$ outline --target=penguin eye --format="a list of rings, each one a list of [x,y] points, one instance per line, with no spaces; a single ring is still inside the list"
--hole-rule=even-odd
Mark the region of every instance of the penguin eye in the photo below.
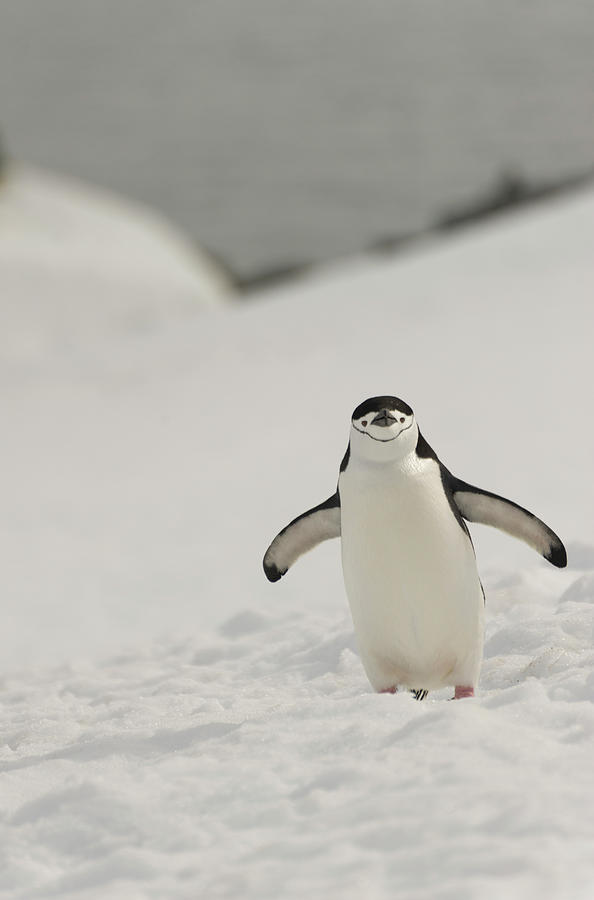
[[[368,423],[367,420],[362,420],[361,424],[362,424],[363,427],[366,427]]]
[[[403,423],[405,422],[405,417],[400,417],[400,422]]]

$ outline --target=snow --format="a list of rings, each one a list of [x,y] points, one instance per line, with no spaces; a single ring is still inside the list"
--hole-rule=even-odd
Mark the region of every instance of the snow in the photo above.
[[[2,771],[0,891],[10,898],[356,898],[591,898],[593,889],[594,573],[591,386],[592,278],[590,238],[594,225],[594,195],[585,193],[417,251],[403,259],[361,259],[339,265],[246,305],[160,319],[153,327],[89,331],[57,350],[40,325],[33,353],[7,356],[1,383],[3,415],[2,521]],[[569,567],[558,572],[521,544],[486,529],[472,528],[488,601],[485,655],[478,698],[450,703],[448,691],[432,693],[427,701],[372,693],[359,662],[342,586],[337,541],[300,560],[282,582],[270,586],[261,571],[262,552],[282,524],[333,492],[353,407],[367,395],[393,392],[412,404],[426,437],[455,475],[518,501],[544,518],[569,545]]]
[[[481,698],[477,701],[446,703],[444,694],[420,704],[407,695],[374,695],[365,680],[355,649],[350,622],[341,612],[324,616],[301,610],[265,616],[250,610],[233,616],[209,639],[155,643],[100,664],[68,665],[34,676],[8,678],[3,687],[3,716],[6,746],[3,755],[2,887],[18,897],[98,896],[106,889],[111,897],[408,897],[412,898],[591,897],[593,828],[591,759],[594,724],[593,581],[581,599],[557,595],[558,580],[532,576],[512,586],[492,590]],[[522,590],[531,598],[519,603]]]
[[[154,212],[77,181],[18,163],[9,164],[0,182],[0,354],[23,361],[35,359],[41,351],[51,348],[60,354],[65,346],[116,332],[151,328],[174,316],[190,315],[197,306],[209,307],[223,301],[230,291],[223,275],[205,253]]]

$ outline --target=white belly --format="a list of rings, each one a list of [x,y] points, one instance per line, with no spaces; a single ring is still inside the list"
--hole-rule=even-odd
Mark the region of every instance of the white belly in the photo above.
[[[471,542],[455,518],[442,488],[438,465],[434,460],[422,460],[414,472],[395,468],[389,475],[383,466],[349,466],[340,479],[342,560],[345,584],[362,661],[373,687],[382,690],[399,685],[419,689],[431,689],[449,685],[476,685],[482,655],[484,602]]]

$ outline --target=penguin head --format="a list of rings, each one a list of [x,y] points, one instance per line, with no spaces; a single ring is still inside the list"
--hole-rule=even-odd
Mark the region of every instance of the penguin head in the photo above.
[[[416,448],[418,437],[418,429],[412,408],[402,400],[393,396],[380,396],[367,399],[354,410],[351,421],[350,447],[353,454],[371,461],[388,462],[402,459],[411,453]]]

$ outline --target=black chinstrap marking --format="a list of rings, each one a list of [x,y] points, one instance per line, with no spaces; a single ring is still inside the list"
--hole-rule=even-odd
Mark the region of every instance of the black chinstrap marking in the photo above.
[[[397,439],[403,433],[411,428],[412,428],[413,422],[411,424],[405,428],[404,428],[396,435],[392,438],[384,439],[374,437],[369,433],[358,428],[353,424],[353,428],[359,433],[365,435],[369,437],[377,442],[387,443]]]

